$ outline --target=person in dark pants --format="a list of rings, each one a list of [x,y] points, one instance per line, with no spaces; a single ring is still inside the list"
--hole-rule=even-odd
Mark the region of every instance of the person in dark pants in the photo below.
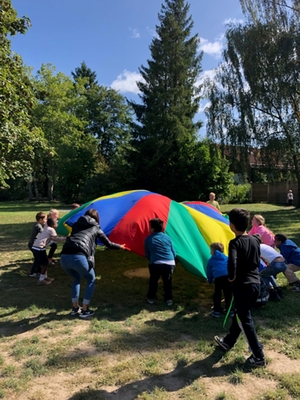
[[[158,287],[158,281],[160,277],[162,277],[164,288],[164,299],[169,307],[173,304],[172,289],[172,276],[175,266],[175,261],[176,253],[171,238],[164,233],[163,232],[163,221],[157,217],[149,221],[150,235],[145,240],[144,247],[145,245],[145,253],[146,257],[149,261],[149,270],[150,274],[149,285],[149,289],[146,297],[149,304],[153,304]]]
[[[224,245],[219,242],[215,242],[210,245],[211,257],[208,262],[206,271],[207,275],[207,279],[210,284],[214,282],[215,288],[213,298],[214,303],[214,307],[212,313],[211,313],[213,317],[218,318],[221,316],[222,309],[221,304],[222,296],[222,292],[224,293],[226,308],[228,310],[231,304],[232,294],[230,284],[228,280],[228,257],[224,253]],[[231,310],[230,314],[231,318],[235,313]]]
[[[246,361],[246,365],[256,367],[265,366],[266,364],[262,345],[258,340],[251,314],[251,310],[254,306],[258,297],[260,289],[260,278],[259,274],[260,254],[260,244],[258,238],[253,236],[247,235],[246,231],[250,220],[250,214],[247,210],[236,208],[229,212],[230,229],[235,233],[236,237],[230,241],[229,246],[228,273],[228,279],[232,284],[232,288],[235,304],[235,314],[233,318],[229,333],[223,338],[216,336],[214,338],[223,351],[228,351],[234,346],[241,332],[243,332],[253,353]]]
[[[31,251],[33,255],[34,256],[34,253],[32,249],[33,244],[37,237],[43,230],[47,220],[47,218],[46,214],[42,212],[38,212],[36,215],[36,222],[32,229],[31,235],[28,243],[28,247]],[[36,258],[34,257],[34,261],[31,268],[31,273],[30,271],[29,277],[37,277],[41,270],[40,266]]]

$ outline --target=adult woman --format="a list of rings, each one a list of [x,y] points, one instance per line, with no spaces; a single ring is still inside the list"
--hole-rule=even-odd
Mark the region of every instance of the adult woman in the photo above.
[[[63,247],[60,260],[62,268],[73,278],[72,289],[72,302],[73,306],[71,315],[79,315],[80,318],[86,318],[91,316],[95,313],[89,307],[90,302],[94,289],[95,282],[94,261],[94,256],[96,249],[97,239],[100,239],[103,244],[109,248],[114,249],[125,249],[125,244],[122,245],[111,242],[100,228],[99,224],[100,220],[97,210],[93,209],[86,210],[85,215],[80,217],[77,222],[73,225],[71,236],[68,237]],[[82,309],[79,305],[80,283],[82,276],[87,282],[84,295]]]

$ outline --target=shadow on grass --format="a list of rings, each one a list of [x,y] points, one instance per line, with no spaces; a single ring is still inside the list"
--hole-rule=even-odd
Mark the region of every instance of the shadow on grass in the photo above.
[[[0,212],[10,213],[19,212],[31,212],[36,213],[40,211],[46,212],[52,208],[60,210],[67,210],[71,209],[70,205],[64,205],[60,202],[52,201],[46,202],[48,201],[6,201],[4,202],[0,202]]]
[[[31,258],[27,259],[23,257],[13,263],[1,266],[0,292],[6,294],[1,298],[0,325],[0,336],[10,336],[32,330],[39,326],[52,320],[61,320],[69,317],[71,306],[71,288],[72,280],[61,268],[59,262],[48,268],[48,274],[56,280],[50,285],[45,287],[37,286],[37,279],[28,277],[31,266]],[[111,321],[125,321],[132,316],[143,312],[150,313],[158,311],[166,311],[167,307],[163,301],[158,299],[157,303],[154,307],[147,304],[145,299],[148,283],[148,279],[136,278],[130,279],[123,274],[126,270],[135,267],[146,267],[147,261],[130,253],[107,251],[98,251],[97,256],[96,273],[97,279],[92,300],[91,308],[96,308],[95,319]],[[174,294],[177,304],[187,308],[187,313],[198,308],[196,304],[189,306],[190,301],[197,298],[199,290],[199,280],[193,277],[181,268],[174,280]],[[86,281],[82,280],[81,295],[82,299]],[[162,285],[160,285],[159,294],[162,299]],[[191,279],[191,282],[187,284],[186,279]],[[184,273],[185,279],[179,278]],[[173,311],[178,306],[173,306]]]
[[[149,377],[123,385],[118,389],[112,392],[102,389],[97,390],[93,389],[88,389],[82,390],[69,398],[69,400],[77,400],[100,399],[107,400],[111,399],[118,400],[134,400],[141,394],[145,392],[149,393],[153,392],[156,388],[162,389],[167,392],[171,393],[176,392],[184,388],[192,385],[194,381],[201,377],[217,377],[230,375],[234,369],[241,368],[241,364],[235,362],[233,363],[219,366],[215,366],[221,359],[224,353],[216,347],[209,356],[201,360],[195,362],[188,366],[181,362],[179,362],[174,370],[168,373]]]
[[[99,337],[95,344],[97,353],[107,350],[114,354],[121,348],[143,352],[153,349],[158,345],[162,348],[170,348],[186,341],[196,342],[200,340],[211,341],[214,334],[224,334],[230,325],[230,319],[223,329],[223,318],[215,319],[210,316],[213,287],[185,271],[180,265],[176,267],[173,280],[174,305],[168,308],[163,301],[162,285],[159,285],[158,298],[155,305],[148,305],[145,300],[148,283],[147,279],[125,277],[123,273],[129,268],[145,267],[147,261],[133,254],[114,251],[97,251],[96,274],[98,278],[90,307],[96,311],[92,321],[85,326],[94,333],[111,332],[110,336]],[[73,320],[75,326],[77,318],[68,316],[71,310],[71,278],[67,276],[58,263],[53,267],[49,267],[48,275],[56,279],[51,285],[45,287],[37,286],[37,279],[27,277],[32,263],[23,259],[11,264],[1,267],[0,291],[5,294],[1,299],[0,322],[0,336],[11,336],[32,330],[51,321],[60,321]],[[280,303],[270,303],[265,307],[253,312],[254,318],[264,330],[268,325],[287,333],[299,319],[299,311],[294,297],[299,297],[299,293],[286,290],[286,297]],[[124,329],[114,322],[124,322]],[[84,282],[81,288],[81,299],[85,286]]]

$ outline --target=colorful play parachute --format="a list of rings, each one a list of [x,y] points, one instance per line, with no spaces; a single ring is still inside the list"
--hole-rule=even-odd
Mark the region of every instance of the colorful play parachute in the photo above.
[[[209,244],[217,241],[223,243],[226,250],[228,243],[234,236],[229,227],[227,219],[216,209],[208,204],[200,202],[189,202],[179,203],[159,194],[143,190],[132,190],[101,197],[85,204],[69,213],[59,221],[57,232],[61,235],[67,235],[71,230],[74,223],[89,209],[94,208],[99,212],[101,228],[112,242],[125,243],[127,249],[144,257],[144,241],[149,232],[149,220],[153,218],[159,218],[164,221],[165,233],[171,237],[179,260],[183,267],[193,274],[200,277],[206,277],[206,267],[210,254]]]

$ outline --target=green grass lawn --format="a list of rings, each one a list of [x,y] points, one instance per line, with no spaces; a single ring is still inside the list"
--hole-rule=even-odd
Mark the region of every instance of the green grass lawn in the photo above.
[[[215,334],[224,335],[228,329],[229,323],[223,328],[223,319],[213,319],[211,314],[213,286],[190,274],[178,264],[173,277],[174,306],[168,308],[164,303],[161,285],[156,303],[151,306],[146,303],[147,279],[124,276],[125,271],[147,267],[147,261],[139,256],[126,252],[98,249],[96,256],[96,268],[97,282],[91,305],[96,311],[93,319],[85,321],[69,316],[71,305],[70,292],[71,280],[60,267],[58,257],[56,265],[49,268],[49,274],[55,278],[53,284],[46,287],[39,287],[36,280],[27,276],[32,262],[31,254],[27,249],[27,242],[37,212],[57,208],[61,210],[61,217],[67,211],[66,207],[58,203],[46,204],[7,202],[0,204],[0,291],[1,295],[0,326],[0,398],[37,400],[58,399],[86,400],[91,399],[115,399],[119,400],[140,399],[185,399],[194,400],[209,399],[245,400],[300,399],[300,338],[299,293],[290,290],[284,277],[280,276],[277,281],[283,288],[285,298],[279,302],[269,302],[267,306],[253,312],[259,337],[264,345],[268,366],[263,369],[248,371],[243,368],[245,357],[249,355],[243,336],[231,351],[225,354],[215,347],[212,339]],[[248,204],[241,207],[263,215],[267,224],[275,233],[283,232],[300,245],[300,209],[264,204]],[[226,212],[235,206],[223,204],[222,211]]]

